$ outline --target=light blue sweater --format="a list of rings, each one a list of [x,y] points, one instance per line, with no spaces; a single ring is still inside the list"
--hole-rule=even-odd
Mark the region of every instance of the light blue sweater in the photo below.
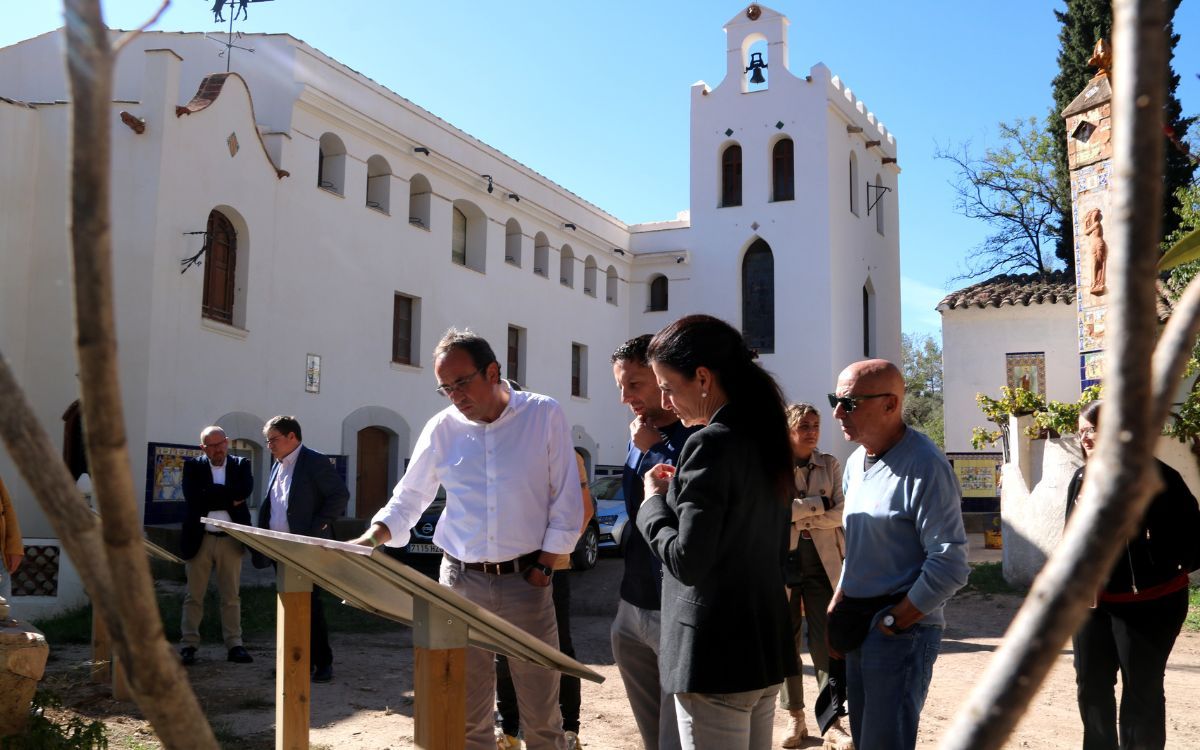
[[[840,585],[845,596],[866,598],[907,591],[910,601],[926,615],[921,624],[944,625],[944,603],[966,583],[969,571],[966,539],[961,512],[961,491],[956,477],[944,454],[928,437],[909,427],[900,441],[868,469],[864,470],[865,448],[860,446],[847,461],[843,474],[846,556]]]

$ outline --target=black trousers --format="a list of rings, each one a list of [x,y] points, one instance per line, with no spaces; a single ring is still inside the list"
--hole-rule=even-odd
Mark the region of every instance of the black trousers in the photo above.
[[[329,642],[328,631],[320,595],[322,590],[314,585],[312,592],[310,624],[310,653],[311,665],[313,669],[332,666],[333,658],[332,652]]]
[[[496,662],[497,705],[501,718],[502,729],[508,735],[517,736],[519,728],[519,713],[516,695],[506,657],[498,654]],[[569,571],[554,572],[552,598],[554,606],[560,643],[560,651],[574,659],[575,654],[570,629],[570,584]],[[578,733],[580,725],[581,689],[581,678],[562,674],[560,678],[560,707],[563,719],[563,730]]]
[[[1143,750],[1162,749],[1166,743],[1164,678],[1166,663],[1187,614],[1188,592],[1185,588],[1167,596],[1146,602],[1118,604],[1100,602],[1073,639],[1079,709],[1084,726],[1083,750],[1116,750],[1120,748]],[[1115,688],[1118,671],[1121,676],[1122,689],[1119,733]]]

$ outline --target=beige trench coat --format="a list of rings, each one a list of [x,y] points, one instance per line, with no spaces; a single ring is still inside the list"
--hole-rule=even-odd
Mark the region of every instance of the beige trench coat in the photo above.
[[[835,588],[840,580],[842,563],[845,557],[845,539],[842,519],[844,507],[844,498],[842,488],[842,471],[839,461],[832,455],[814,451],[807,466],[796,466],[794,471],[797,495],[792,502],[790,549],[796,549],[802,530],[809,532],[831,583]],[[830,498],[828,511],[823,498]]]

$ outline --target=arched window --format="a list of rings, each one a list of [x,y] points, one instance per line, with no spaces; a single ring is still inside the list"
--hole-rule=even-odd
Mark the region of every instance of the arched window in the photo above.
[[[606,301],[611,304],[618,305],[618,278],[616,268],[610,265],[606,271]]]
[[[768,244],[763,239],[757,239],[746,252],[742,265],[742,327],[747,346],[761,353],[770,353],[774,351],[774,287],[773,254]]]
[[[876,357],[876,317],[875,294],[871,280],[868,278],[862,288],[862,319],[863,341],[863,357]]]
[[[736,143],[728,146],[722,154],[721,164],[722,168],[721,174],[722,178],[721,207],[741,206],[742,202],[742,148]]]
[[[510,218],[506,224],[505,259],[506,262],[519,268],[522,264],[522,242],[523,236],[519,222],[514,218]]]
[[[874,195],[869,195],[867,200],[875,200],[874,208],[877,232],[882,235],[885,231],[885,219],[884,212],[885,202],[882,187],[882,177],[877,172],[875,179],[876,190],[874,191]]]
[[[430,229],[430,202],[432,190],[429,180],[421,174],[413,174],[409,186],[410,191],[409,200],[409,225],[417,226],[427,230]]]
[[[585,261],[584,290],[585,294],[596,297],[597,271],[597,265],[594,257],[589,255]]]
[[[234,323],[234,308],[236,284],[237,250],[237,236],[232,224],[226,216],[219,211],[213,210],[209,214],[205,238],[206,242],[205,253],[202,316],[228,324]]]
[[[848,170],[849,204],[850,211],[857,216],[859,213],[859,205],[857,195],[857,188],[859,180],[858,175],[858,167],[856,155],[852,150],[849,155]]]
[[[534,250],[535,254],[534,259],[534,273],[549,279],[549,242],[547,237],[543,232],[538,232],[535,236]]]
[[[572,249],[569,245],[564,244],[561,249],[560,254],[560,283],[570,288],[574,288],[574,257]]]
[[[466,266],[467,248],[467,220],[465,214],[457,207],[453,207],[452,212],[452,261],[459,265]]]
[[[652,277],[649,286],[649,298],[648,311],[666,311],[668,307],[669,282],[666,276],[661,274]]]
[[[788,201],[794,199],[794,144],[791,138],[783,138],[774,145],[772,152],[772,201]]]
[[[388,163],[382,156],[374,155],[369,158],[367,163],[366,206],[386,214],[390,213],[390,192],[392,172]]]
[[[339,137],[331,133],[324,133],[319,140],[317,186],[321,188],[340,195],[344,195],[345,162],[346,154],[345,146]]]

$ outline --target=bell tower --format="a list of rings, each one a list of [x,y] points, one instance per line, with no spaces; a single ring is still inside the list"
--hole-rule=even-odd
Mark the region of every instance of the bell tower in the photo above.
[[[725,24],[727,43],[727,62],[726,81],[740,79],[742,92],[747,93],[753,90],[751,85],[769,84],[772,71],[785,71],[788,67],[787,30],[789,22],[786,17],[775,11],[759,4],[751,4]],[[762,47],[761,42],[765,42],[765,53]]]

